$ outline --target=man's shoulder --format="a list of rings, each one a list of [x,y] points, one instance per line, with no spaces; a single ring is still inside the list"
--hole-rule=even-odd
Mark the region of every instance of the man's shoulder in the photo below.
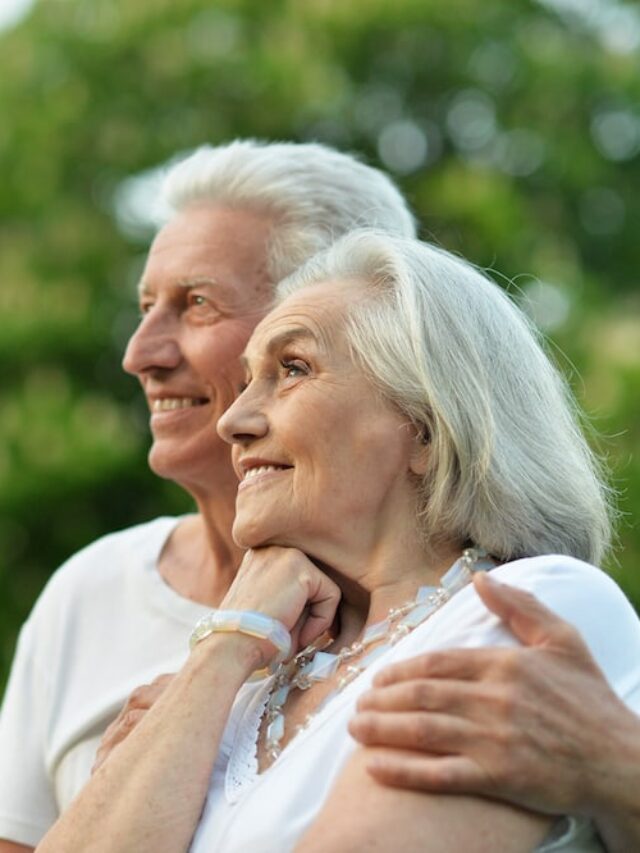
[[[142,567],[157,558],[166,540],[178,522],[180,518],[163,516],[150,521],[107,534],[90,543],[71,556],[52,574],[39,599],[36,609],[44,602],[58,601],[99,591],[105,584],[110,586],[126,573]]]

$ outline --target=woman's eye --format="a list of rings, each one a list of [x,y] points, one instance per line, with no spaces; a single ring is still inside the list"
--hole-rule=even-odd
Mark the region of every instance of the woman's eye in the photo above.
[[[150,311],[154,304],[150,302],[141,302],[139,305],[139,314],[142,316],[146,315]]]
[[[286,378],[295,378],[309,374],[308,373],[308,366],[303,362],[299,360],[283,360],[281,363]]]

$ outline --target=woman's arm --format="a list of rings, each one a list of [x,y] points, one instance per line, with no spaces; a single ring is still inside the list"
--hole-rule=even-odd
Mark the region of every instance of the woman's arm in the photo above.
[[[237,691],[250,674],[274,656],[274,647],[267,641],[237,633],[216,633],[197,644],[184,668],[174,677],[131,734],[119,743],[36,849],[42,853],[176,853],[187,850],[201,814],[219,744]],[[259,611],[282,622],[294,635],[293,652],[315,639],[332,624],[341,591],[300,552],[290,548],[270,547],[249,551],[220,609]]]
[[[80,853],[89,849],[94,853],[161,853],[177,853],[188,848],[206,797],[210,775],[224,727],[237,690],[253,669],[261,664],[261,651],[250,637],[217,634],[197,646],[185,666],[136,729],[114,751],[37,847],[38,853]]]
[[[385,851],[397,849],[407,853],[428,849],[431,853],[449,853],[460,850],[470,853],[521,853],[526,850],[533,850],[544,838],[552,820],[505,804],[472,797],[438,795],[399,789],[381,785],[374,781],[368,772],[365,749],[357,749],[339,778],[318,818],[296,848],[296,853],[361,853],[365,851]]]

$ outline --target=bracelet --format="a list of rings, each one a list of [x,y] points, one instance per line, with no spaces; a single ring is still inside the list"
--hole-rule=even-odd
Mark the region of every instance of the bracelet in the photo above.
[[[270,641],[278,653],[270,665],[271,670],[290,655],[292,642],[290,634],[281,622],[260,612],[251,611],[215,610],[200,619],[196,624],[190,637],[189,644],[191,651],[200,642],[212,634],[219,632],[236,632]]]

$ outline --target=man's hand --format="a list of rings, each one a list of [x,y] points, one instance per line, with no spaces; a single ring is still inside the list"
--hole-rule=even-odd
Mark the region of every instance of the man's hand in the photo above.
[[[162,694],[175,676],[171,674],[162,674],[149,684],[142,685],[135,689],[118,715],[106,730],[101,740],[91,772],[95,773],[100,766],[105,762],[115,747],[125,739],[134,729],[147,712]]]
[[[221,609],[244,610],[257,610],[281,620],[291,632],[294,652],[314,640],[331,625],[340,599],[340,589],[301,552],[293,548],[271,546],[247,551],[237,574],[221,605]],[[166,689],[174,676],[167,674],[158,677],[150,684],[140,686],[133,692],[116,718],[103,735],[92,770],[93,775],[117,746],[127,738]],[[266,642],[268,653],[273,654],[273,644]]]
[[[474,578],[476,590],[488,608],[498,615],[525,646],[514,648],[457,649],[430,653],[389,667],[375,678],[373,689],[359,699],[357,715],[350,724],[350,733],[368,749],[368,771],[383,784],[438,792],[474,794],[506,800],[541,812],[587,814],[597,819],[601,831],[610,837],[611,849],[640,849],[640,720],[613,693],[578,633],[526,592],[503,585],[483,573]],[[611,821],[620,828],[620,813],[632,814],[637,824],[625,838],[638,846],[619,847]]]

